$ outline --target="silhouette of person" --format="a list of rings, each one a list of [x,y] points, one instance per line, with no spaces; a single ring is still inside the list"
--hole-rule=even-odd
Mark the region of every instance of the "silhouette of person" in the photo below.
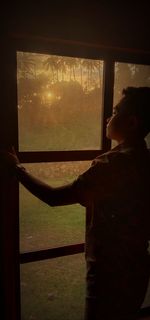
[[[122,98],[115,107],[113,115],[108,120],[106,133],[108,138],[119,142],[116,147],[94,159],[90,168],[71,183],[62,187],[54,188],[44,183],[29,173],[20,163],[18,158],[14,152],[9,152],[4,155],[7,165],[13,172],[19,181],[34,195],[51,206],[55,206],[68,205],[78,203],[86,208],[86,233],[85,254],[87,270],[86,277],[86,293],[85,316],[86,320],[107,320],[111,319],[120,320],[132,320],[136,318],[144,299],[149,281],[150,267],[148,249],[148,241],[150,238],[150,198],[149,194],[150,178],[150,170],[149,151],[146,146],[145,139],[150,130],[150,88],[146,87],[128,87],[122,91]]]

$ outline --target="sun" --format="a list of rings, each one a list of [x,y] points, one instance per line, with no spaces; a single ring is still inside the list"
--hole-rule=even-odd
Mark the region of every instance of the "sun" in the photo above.
[[[52,98],[53,96],[54,95],[50,92],[48,92],[47,95],[48,98]]]

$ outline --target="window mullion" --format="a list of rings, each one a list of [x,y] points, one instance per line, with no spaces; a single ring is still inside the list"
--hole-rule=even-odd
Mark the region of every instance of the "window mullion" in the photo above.
[[[113,60],[109,59],[104,62],[104,72],[103,81],[104,85],[103,98],[103,123],[102,146],[102,150],[103,150],[107,151],[111,146],[111,142],[106,136],[106,130],[107,118],[109,118],[110,117],[112,113],[113,101],[114,80],[114,72],[115,64]]]
[[[102,153],[102,150],[85,150],[83,151],[39,151],[19,152],[19,158],[22,163],[27,163],[54,162],[78,161],[91,160],[97,156],[101,153]]]
[[[84,243],[76,243],[78,244],[73,244],[59,247],[53,248],[44,249],[40,250],[33,251],[23,252],[20,253],[20,263],[22,264],[31,262],[40,261],[47,259],[57,258],[60,257],[65,256],[82,253],[84,252]]]

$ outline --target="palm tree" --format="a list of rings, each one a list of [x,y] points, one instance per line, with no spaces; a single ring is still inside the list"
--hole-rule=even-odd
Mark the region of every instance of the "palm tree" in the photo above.
[[[68,57],[66,59],[66,63],[69,70],[69,76],[71,82],[72,78],[72,74],[73,75],[73,79],[76,80],[76,72],[75,72],[77,65],[77,60],[76,58]]]
[[[35,59],[33,59],[33,54],[31,53],[22,52],[18,52],[17,57],[18,76],[18,78],[24,78],[26,79],[30,77],[28,76],[32,76],[35,75]]]
[[[84,71],[87,73],[87,90],[90,90],[92,87],[93,83],[95,83],[95,80],[94,75],[98,70],[99,72],[99,76],[101,79],[100,68],[100,61],[96,60],[88,59],[83,59],[82,63]]]
[[[58,68],[61,73],[61,80],[64,81],[64,75],[66,74],[67,68],[66,58],[64,57],[59,57],[58,64]]]
[[[56,56],[51,55],[47,58],[45,58],[47,59],[43,61],[43,65],[46,69],[48,72],[49,68],[52,73],[52,79],[54,82],[59,80],[58,70],[59,70],[58,64],[59,58],[60,57]]]
[[[95,68],[97,69],[99,76],[99,83],[100,89],[102,87],[103,73],[103,61],[100,60],[96,60],[95,63]]]

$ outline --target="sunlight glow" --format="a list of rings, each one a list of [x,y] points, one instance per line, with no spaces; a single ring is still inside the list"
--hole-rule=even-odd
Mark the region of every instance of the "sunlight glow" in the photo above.
[[[50,92],[48,92],[47,95],[48,98],[52,98],[53,96],[54,95]]]

